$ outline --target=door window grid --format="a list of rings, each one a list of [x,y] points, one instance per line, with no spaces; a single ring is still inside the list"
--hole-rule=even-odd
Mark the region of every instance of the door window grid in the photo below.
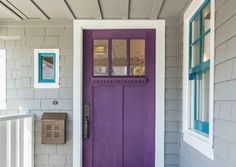
[[[207,0],[200,8],[190,20],[190,30],[189,49],[190,53],[189,58],[189,79],[193,85],[192,92],[193,98],[192,103],[193,101],[193,128],[202,132],[209,135],[209,105],[207,102],[207,100],[209,104],[209,73],[210,65],[209,55],[209,50],[210,46],[209,43],[209,39],[210,29],[210,25],[206,25],[211,22],[206,20],[210,18],[210,6],[210,2],[211,1]],[[209,28],[205,31],[206,26]],[[208,44],[209,46],[205,45]]]
[[[93,76],[100,76],[104,77],[109,76],[109,77],[114,76],[118,77],[118,76],[122,77],[126,76],[143,77],[145,76],[145,61],[146,51],[145,46],[145,39],[94,39],[93,54],[94,54],[93,59]],[[123,60],[122,66],[117,66],[117,62],[115,62],[114,58],[117,54],[118,52],[122,52],[122,50],[117,49],[115,43],[119,42],[118,41],[123,43],[126,47],[123,46],[123,48],[126,52],[123,53],[123,58],[122,56],[120,57],[124,59]],[[103,71],[96,63],[96,55],[99,54],[101,55],[106,53],[107,54],[104,67]],[[99,45],[95,44],[99,41],[107,41],[107,45]],[[99,48],[99,46],[101,51],[102,46],[104,51],[102,54],[102,52],[98,53]],[[137,44],[136,48],[131,46],[135,45],[135,41]],[[134,48],[136,49],[131,49]]]

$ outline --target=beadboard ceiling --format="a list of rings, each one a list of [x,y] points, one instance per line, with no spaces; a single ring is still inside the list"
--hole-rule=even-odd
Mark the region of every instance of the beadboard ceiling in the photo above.
[[[191,0],[0,0],[0,19],[30,20],[35,19],[47,20],[54,19],[71,19],[69,20],[78,19],[154,19],[170,17],[178,17],[181,13],[185,7]]]

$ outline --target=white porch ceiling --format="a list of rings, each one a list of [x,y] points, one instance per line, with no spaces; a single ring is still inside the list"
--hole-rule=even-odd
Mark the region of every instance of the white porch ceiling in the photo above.
[[[192,0],[0,0],[0,19],[9,19],[22,20],[41,19],[45,20],[56,19],[116,19],[154,19],[168,17],[178,17],[181,13],[185,7],[187,3]]]

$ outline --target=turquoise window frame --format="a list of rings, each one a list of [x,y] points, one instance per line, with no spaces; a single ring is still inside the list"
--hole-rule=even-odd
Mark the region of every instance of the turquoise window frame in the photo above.
[[[39,72],[38,75],[39,75],[38,78],[39,81],[37,82],[42,83],[56,83],[56,53],[39,53],[38,56],[38,69],[39,67],[38,72]],[[43,57],[53,57],[53,65],[54,75],[53,79],[43,79],[42,64],[43,66]]]
[[[194,85],[194,91],[193,89],[194,95],[194,99],[193,97],[194,105],[194,124],[193,122],[194,129],[195,129],[204,133],[208,135],[209,133],[209,121],[207,122],[199,121],[197,118],[197,81],[202,74],[207,71],[210,70],[210,58],[208,61],[204,62],[203,61],[203,53],[204,41],[204,37],[209,34],[211,30],[210,28],[205,32],[204,33],[203,24],[203,11],[205,8],[210,2],[210,0],[205,0],[203,4],[201,6],[189,21],[189,31],[190,29],[189,36],[189,80],[192,80]],[[192,66],[192,47],[199,43],[199,50],[200,48],[199,55],[199,64],[193,67]],[[199,33],[199,37],[193,41],[192,42],[193,37],[192,36],[192,26],[193,22],[199,15],[200,21],[199,28],[200,32]]]

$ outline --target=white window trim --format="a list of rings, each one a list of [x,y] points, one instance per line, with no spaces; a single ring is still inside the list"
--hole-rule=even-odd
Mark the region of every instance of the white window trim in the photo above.
[[[155,110],[156,114],[155,123],[155,167],[164,167],[164,132],[165,122],[164,124],[165,117],[164,110],[165,112],[165,107],[164,103],[165,99],[165,20],[74,20],[74,42],[73,75],[73,115],[74,119],[73,124],[73,167],[82,167],[82,153],[83,155],[82,146],[82,127],[83,89],[83,30],[86,29],[156,29],[156,44],[155,49],[156,63],[155,70],[156,68],[155,84],[156,82],[155,99]]]
[[[59,56],[59,49],[34,49],[34,88],[59,88],[59,59],[60,61]],[[41,83],[37,82],[39,81],[38,72],[39,74],[39,64],[38,60],[39,62],[38,55],[40,53],[55,53],[56,55],[56,70],[55,83]]]
[[[194,0],[190,5],[186,11],[184,15],[184,28],[183,33],[184,31],[183,52],[184,57],[183,60],[183,123],[182,121],[183,125],[182,131],[183,135],[183,140],[197,150],[209,158],[209,159],[214,160],[213,137],[213,128],[214,120],[213,116],[214,100],[214,43],[215,25],[214,27],[215,21],[215,0],[210,0],[211,6],[211,30],[210,37],[211,41],[210,48],[210,84],[209,117],[209,137],[206,137],[197,133],[190,129],[189,128],[189,119],[191,119],[191,116],[189,111],[191,98],[190,93],[189,71],[188,67],[189,63],[189,27],[189,21],[191,18],[201,6],[204,2],[204,0]]]
[[[6,108],[6,50],[2,49],[0,49],[0,79],[1,77],[0,82],[0,110],[5,110]]]

